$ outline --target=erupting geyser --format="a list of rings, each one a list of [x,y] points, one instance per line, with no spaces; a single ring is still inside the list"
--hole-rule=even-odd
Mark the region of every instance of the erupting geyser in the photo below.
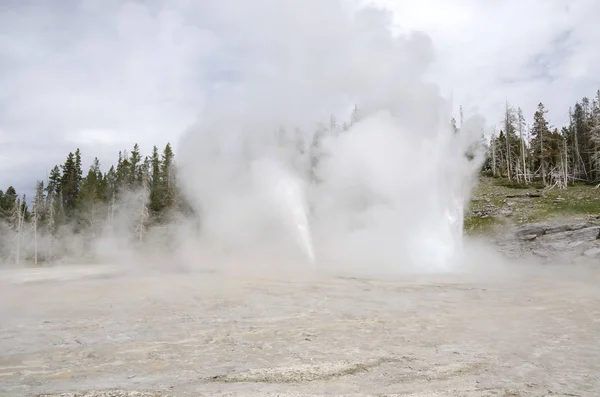
[[[434,56],[429,38],[423,34],[393,35],[391,13],[371,6],[352,11],[343,0],[264,0],[264,6],[237,0],[223,0],[206,9],[206,20],[220,20],[220,30],[213,32],[217,60],[229,55],[239,62],[228,62],[224,75],[235,76],[216,83],[198,124],[186,133],[180,145],[181,177],[189,201],[202,211],[202,237],[205,246],[223,246],[242,263],[250,252],[300,254],[320,268],[336,268],[340,270],[397,271],[409,268],[431,271],[448,270],[461,257],[463,209],[482,158],[478,145],[484,121],[477,117],[467,117],[456,132],[451,126],[451,105],[441,97],[438,88],[423,77]],[[290,248],[289,242],[295,240],[296,250]],[[294,233],[282,233],[282,227]]]
[[[314,251],[308,218],[307,214],[306,195],[303,189],[301,180],[281,164],[276,161],[269,159],[261,159],[253,164],[254,173],[256,180],[256,184],[261,187],[265,195],[265,201],[269,206],[278,216],[282,223],[282,226],[290,232],[291,236],[295,241],[311,264],[315,261]]]
[[[289,175],[281,175],[277,185],[277,191],[279,196],[280,194],[284,205],[284,219],[292,228],[298,244],[303,250],[308,259],[313,264],[315,260],[314,251],[310,229],[307,213],[307,207],[305,203],[305,198],[299,188],[299,182]]]
[[[460,259],[462,239],[463,208],[470,193],[471,183],[480,163],[480,156],[466,156],[469,148],[475,149],[471,131],[480,123],[476,120],[468,121],[459,133],[452,132],[448,125],[432,125],[431,129],[420,130],[405,122],[404,117],[410,120],[410,115],[397,108],[391,107],[391,111],[387,109],[372,112],[338,135],[328,137],[323,142],[324,156],[317,169],[318,184],[311,190],[309,204],[315,214],[313,228],[316,254],[319,259],[356,269],[363,269],[367,266],[378,271],[396,271],[409,268],[430,271],[448,271]]]

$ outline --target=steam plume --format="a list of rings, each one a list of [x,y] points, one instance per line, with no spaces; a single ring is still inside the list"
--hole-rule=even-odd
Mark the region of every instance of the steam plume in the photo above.
[[[440,95],[436,86],[425,81],[424,75],[433,58],[432,46],[426,35],[393,36],[390,13],[374,7],[362,7],[354,11],[344,2],[332,0],[278,1],[263,0],[261,6],[229,0],[211,8],[211,15],[225,24],[224,48],[234,45],[239,53],[247,54],[239,82],[230,82],[215,90],[213,102],[205,108],[196,125],[187,132],[180,145],[181,173],[185,191],[193,206],[202,212],[202,241],[214,250],[241,259],[251,252],[268,252],[293,257],[295,251],[283,233],[285,226],[266,215],[271,208],[262,194],[272,188],[264,168],[256,166],[265,162],[303,187],[296,190],[299,203],[305,200],[318,266],[391,270],[413,266],[430,269],[447,266],[458,256],[462,235],[462,211],[481,160],[477,150],[473,159],[464,155],[478,140],[483,124],[480,118],[468,119],[457,135],[450,128],[450,105]],[[329,126],[317,126],[318,122],[328,120]],[[359,111],[350,114],[354,104]]]

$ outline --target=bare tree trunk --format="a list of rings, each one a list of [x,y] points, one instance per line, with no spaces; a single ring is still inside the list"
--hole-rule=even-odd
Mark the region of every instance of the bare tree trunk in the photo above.
[[[16,265],[20,265],[20,251],[21,235],[23,224],[23,218],[22,211],[24,214],[23,207],[23,203],[19,197],[16,203],[17,207],[16,212],[17,221],[16,219],[17,229],[17,239],[16,248],[15,261]]]
[[[38,250],[37,229],[37,224],[38,212],[37,205],[34,205],[33,210],[33,214],[34,218],[33,221],[34,241],[34,264],[37,265],[38,263]]]
[[[509,104],[506,100],[505,109],[504,129],[506,141],[506,152],[507,172],[507,176],[509,181],[511,181],[513,168],[512,167],[511,150],[512,146],[511,143],[511,139],[512,131],[514,127],[513,122],[513,111]]]
[[[54,235],[53,237],[55,222],[54,197],[54,195],[53,194],[51,198],[49,201],[49,214],[48,221],[49,239],[50,239],[48,251],[48,259],[50,260],[52,259],[53,249]]]
[[[492,145],[492,173],[495,178],[496,176],[496,149],[495,140],[496,142],[495,134],[492,134],[492,139],[491,137]]]
[[[564,148],[564,173],[565,187],[568,186],[568,152],[567,147],[568,149],[567,143],[567,139],[565,138],[563,138]]]
[[[145,230],[145,224],[147,221],[149,216],[148,207],[147,205],[150,192],[148,173],[145,170],[142,179],[142,186],[141,207],[141,211],[139,221],[138,238],[140,243],[143,243],[143,239]]]
[[[524,180],[527,185],[529,183],[527,173],[526,157],[525,150],[526,152],[525,140],[523,134],[523,124],[524,122],[521,110],[519,107],[518,118],[519,135],[521,147],[523,174]]]
[[[109,225],[111,232],[113,229],[114,216],[115,206],[115,193],[113,192],[110,205],[109,208]]]
[[[575,170],[579,176],[580,172],[579,168],[581,165],[583,172],[587,179],[587,170],[579,149],[579,134],[577,128],[573,128],[574,151],[574,161],[575,161],[577,166],[576,166]],[[572,116],[571,118],[571,125],[573,125]]]
[[[543,140],[543,132],[541,131],[539,132],[540,136],[540,158],[541,172],[542,180],[545,186],[547,184],[544,160]]]
[[[506,139],[506,154],[507,172],[507,176],[509,181],[511,181],[511,164],[510,149],[509,138],[508,134],[505,135]]]
[[[594,140],[594,158],[596,161],[596,174],[595,178],[598,179],[599,172],[598,161],[598,141]]]

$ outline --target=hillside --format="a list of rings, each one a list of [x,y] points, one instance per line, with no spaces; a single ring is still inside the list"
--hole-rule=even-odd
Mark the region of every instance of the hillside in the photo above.
[[[538,222],[574,222],[595,219],[600,216],[600,190],[590,184],[579,184],[563,189],[556,188],[550,189],[545,189],[540,186],[532,186],[527,188],[511,186],[505,179],[486,177],[481,177],[465,217],[465,232],[472,235],[492,234],[502,228]]]

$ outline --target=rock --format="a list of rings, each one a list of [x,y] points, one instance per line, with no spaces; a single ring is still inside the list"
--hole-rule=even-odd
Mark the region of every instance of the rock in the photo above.
[[[600,226],[591,226],[593,227],[589,227],[578,230],[573,232],[572,237],[574,239],[590,240],[594,240],[599,239],[600,235]]]
[[[547,260],[557,260],[563,256],[562,260],[569,262],[568,258],[585,257],[600,257],[600,245],[597,252],[593,250],[600,235],[600,226],[595,226],[590,223],[580,223],[553,225],[540,223],[524,225],[517,229],[512,236],[513,245],[519,246],[522,253],[529,252],[536,256],[541,257]],[[505,243],[503,247],[498,246],[502,252],[506,252],[510,244]],[[511,241],[511,236],[507,238]]]
[[[575,248],[585,243],[583,242],[585,241],[575,241],[573,242],[563,242],[553,243],[549,244],[550,247],[556,250],[566,250]]]
[[[571,224],[561,225],[549,226],[546,230],[546,234],[550,234],[568,231],[580,230],[590,225],[583,223],[579,223],[577,224]]]
[[[525,225],[520,228],[516,233],[517,238],[521,239],[530,240],[527,236],[535,235],[535,237],[544,235],[548,226],[540,225]]]
[[[592,258],[600,257],[600,248],[596,247],[585,251],[583,254],[587,257]]]
[[[519,239],[525,241],[530,241],[534,240],[539,236],[536,234],[529,234],[525,235],[519,236]]]
[[[592,240],[597,239],[600,233],[600,226],[591,226],[585,223],[579,223],[575,224],[556,225],[534,224],[521,226],[517,231],[515,235],[519,238],[530,235],[543,236],[547,236],[554,239],[564,239],[572,236],[572,239],[587,240]]]

